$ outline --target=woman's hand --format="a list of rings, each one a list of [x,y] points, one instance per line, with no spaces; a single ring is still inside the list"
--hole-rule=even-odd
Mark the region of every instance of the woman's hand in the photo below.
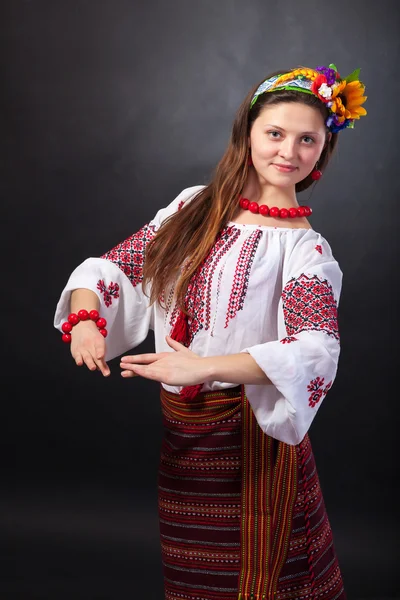
[[[123,370],[120,374],[126,378],[133,377],[138,375],[170,385],[188,386],[203,383],[207,378],[208,374],[201,357],[197,355],[180,343],[174,340],[170,336],[166,336],[166,340],[169,346],[175,350],[175,352],[167,352],[125,356],[121,358],[120,366]]]
[[[81,366],[84,364],[92,371],[99,369],[104,376],[110,375],[110,370],[104,359],[105,355],[106,347],[105,339],[99,331],[95,323],[90,320],[85,321],[81,321],[72,328],[71,335],[71,353],[77,365]]]

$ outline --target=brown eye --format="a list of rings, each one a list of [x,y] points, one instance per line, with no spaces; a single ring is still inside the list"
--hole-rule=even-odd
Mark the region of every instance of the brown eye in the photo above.
[[[280,132],[276,131],[269,131],[267,132],[273,139],[277,139],[278,136],[280,136]]]

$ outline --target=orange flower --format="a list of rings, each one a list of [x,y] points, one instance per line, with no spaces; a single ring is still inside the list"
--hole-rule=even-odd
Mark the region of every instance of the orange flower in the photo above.
[[[350,118],[351,117],[347,116],[349,114],[343,104],[341,98],[337,97],[333,102],[331,108],[331,110],[335,113],[336,117],[336,121],[340,124],[344,122],[346,118]]]
[[[362,116],[366,116],[367,112],[361,105],[366,101],[367,97],[368,96],[364,96],[365,87],[360,81],[356,80],[349,83],[347,83],[345,90],[346,106],[346,110],[351,113],[351,118],[358,119]]]
[[[366,101],[367,97],[362,94],[364,94],[365,86],[358,80],[352,81],[348,83],[344,80],[335,88],[332,97],[332,103],[331,110],[336,114],[338,122],[342,123],[346,119],[358,119],[368,113],[361,105]]]

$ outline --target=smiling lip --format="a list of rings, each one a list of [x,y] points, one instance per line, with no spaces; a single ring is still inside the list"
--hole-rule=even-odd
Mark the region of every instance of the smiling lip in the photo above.
[[[295,167],[291,165],[284,165],[273,163],[273,167],[274,166],[279,170],[283,172],[290,172],[296,170],[296,167]]]

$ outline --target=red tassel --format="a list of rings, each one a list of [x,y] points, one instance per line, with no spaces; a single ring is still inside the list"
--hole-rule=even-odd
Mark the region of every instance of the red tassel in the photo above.
[[[203,385],[201,382],[200,384],[189,386],[183,387],[179,394],[181,399],[189,400],[193,400],[199,393]]]
[[[181,310],[173,329],[171,333],[171,338],[183,344],[183,345],[187,345],[189,341],[189,330],[187,318],[187,315]]]
[[[187,315],[181,310],[178,317],[171,334],[171,338],[181,343],[187,347],[189,344],[189,328],[188,324]],[[183,387],[180,394],[181,399],[186,400],[192,400],[198,395],[203,385],[202,383],[196,385]]]

